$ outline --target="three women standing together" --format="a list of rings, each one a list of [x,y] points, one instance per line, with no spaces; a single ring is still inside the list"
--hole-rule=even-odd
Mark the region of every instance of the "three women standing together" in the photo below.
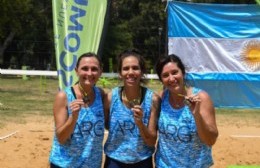
[[[152,168],[154,163],[156,168],[183,167],[210,167],[213,163],[211,155],[211,146],[215,143],[218,133],[215,118],[214,106],[208,94],[200,89],[186,86],[184,79],[185,75],[185,68],[178,56],[172,55],[158,59],[156,66],[157,73],[165,89],[158,94],[144,86],[145,63],[143,58],[136,50],[128,50],[121,53],[118,58],[118,68],[119,76],[122,81],[123,85],[115,88],[106,95],[102,89],[96,87],[95,85],[101,75],[102,69],[101,63],[97,55],[90,53],[84,54],[79,58],[76,69],[75,69],[79,78],[79,82],[72,87],[58,93],[54,103],[55,134],[50,157],[51,167],[86,167],[97,168],[101,167],[102,149],[102,143],[104,135],[104,130],[105,124],[108,131],[108,136],[104,148],[104,152],[106,156],[104,168]],[[154,161],[153,160],[156,144],[157,148]],[[157,133],[159,133],[159,137],[157,141]]]

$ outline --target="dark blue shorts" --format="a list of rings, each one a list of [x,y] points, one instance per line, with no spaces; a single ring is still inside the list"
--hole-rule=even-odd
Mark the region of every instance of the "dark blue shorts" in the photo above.
[[[50,163],[50,168],[62,168],[58,166],[57,166],[52,163]]]
[[[126,164],[113,159],[108,157],[109,156],[106,156],[105,165],[104,163],[104,168],[153,168],[153,162],[152,157],[150,157],[144,160],[137,163],[131,164]]]

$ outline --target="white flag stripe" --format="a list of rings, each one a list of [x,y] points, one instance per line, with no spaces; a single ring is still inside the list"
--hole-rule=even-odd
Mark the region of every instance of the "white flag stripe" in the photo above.
[[[260,65],[247,55],[252,49],[252,45],[256,47],[259,45],[260,46],[260,40],[252,39],[225,39],[203,38],[169,38],[169,54],[173,53],[179,55],[182,59],[187,67],[189,72],[253,72],[260,71]],[[260,48],[259,52],[260,54]]]

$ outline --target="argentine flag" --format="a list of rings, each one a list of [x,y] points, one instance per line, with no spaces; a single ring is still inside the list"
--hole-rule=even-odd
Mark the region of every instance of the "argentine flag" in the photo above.
[[[236,108],[260,108],[260,5],[215,4],[195,3],[190,3],[171,1],[168,5],[168,50],[169,54],[173,53],[179,56],[186,66],[187,74],[187,80],[192,84],[207,91],[211,96],[214,102],[215,107]]]

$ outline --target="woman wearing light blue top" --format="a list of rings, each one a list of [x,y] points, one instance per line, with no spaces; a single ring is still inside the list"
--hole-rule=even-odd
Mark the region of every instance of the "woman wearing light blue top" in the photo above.
[[[108,95],[105,105],[105,110],[107,115],[107,119],[109,134],[104,149],[106,155],[105,168],[152,168],[153,166],[152,156],[154,152],[157,135],[157,122],[160,100],[159,96],[149,89],[141,85],[142,78],[145,72],[145,64],[144,60],[138,52],[134,50],[128,50],[121,53],[118,58],[118,67],[119,75],[124,84],[123,86],[114,88]]]
[[[216,123],[214,107],[213,103],[210,97],[206,92],[194,87],[187,86],[184,81],[185,69],[183,64],[178,56],[173,54],[166,57],[163,57],[159,59],[156,65],[156,71],[165,89],[160,94],[162,98],[160,116],[158,122],[159,137],[155,160],[156,164],[156,168],[207,168],[213,165],[212,152],[211,154],[212,145],[215,143],[218,136],[218,131]]]
[[[55,125],[55,133],[52,148],[50,154],[50,168],[67,168],[71,167],[76,168],[100,168],[102,164],[102,145],[104,134],[104,115],[103,100],[104,94],[103,90],[95,86],[96,83],[101,75],[102,71],[101,61],[95,53],[85,53],[79,57],[75,70],[80,80],[73,86],[67,88],[63,91],[58,92],[55,98],[53,109]]]

